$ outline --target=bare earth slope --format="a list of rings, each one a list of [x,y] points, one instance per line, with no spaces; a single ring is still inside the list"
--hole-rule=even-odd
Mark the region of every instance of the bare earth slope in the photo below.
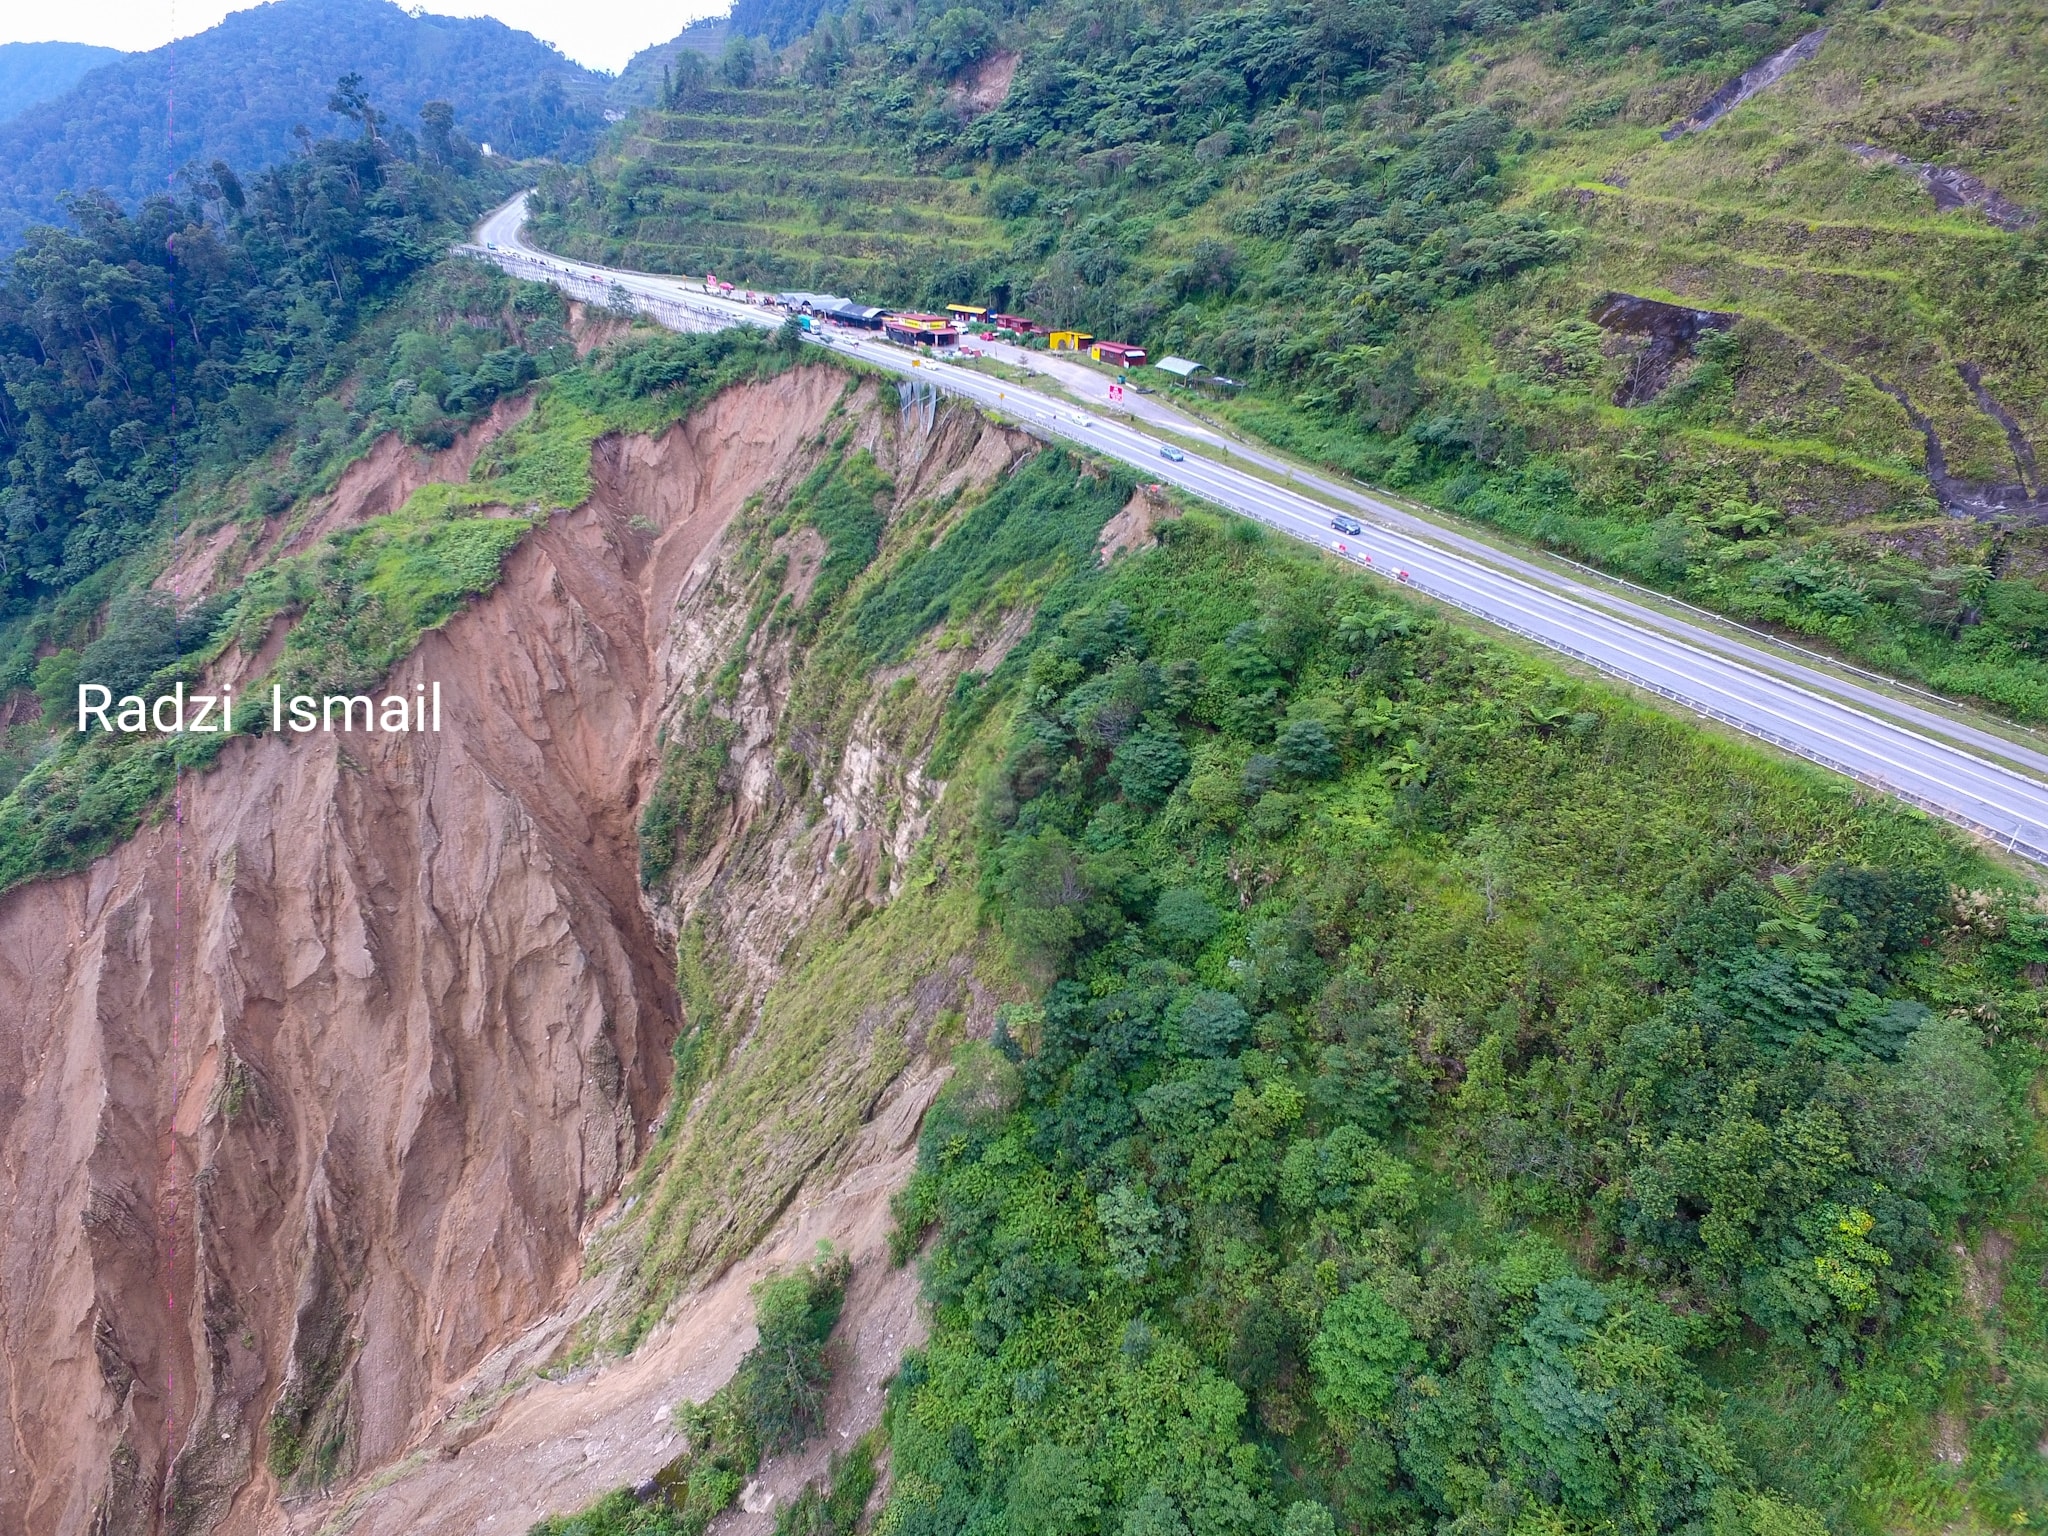
[[[1029,627],[1030,608],[995,606],[970,622],[971,640],[820,691],[829,642],[748,622],[765,592],[807,596],[818,571],[819,535],[806,525],[769,539],[788,565],[759,565],[760,538],[793,488],[824,461],[867,453],[888,479],[885,552],[913,548],[947,523],[960,491],[973,498],[1032,449],[1030,441],[965,411],[944,413],[932,431],[901,430],[893,400],[869,386],[850,390],[829,423],[700,558],[662,566],[679,585],[668,632],[657,646],[672,741],[704,702],[733,725],[724,798],[697,857],[676,867],[649,898],[660,923],[696,935],[684,945],[714,977],[683,1005],[706,1069],[687,1109],[649,1147],[624,1199],[591,1230],[586,1282],[444,1396],[438,1418],[399,1465],[338,1485],[326,1499],[293,1506],[285,1531],[380,1536],[516,1531],[656,1472],[680,1450],[670,1410],[715,1392],[753,1342],[751,1285],[764,1275],[810,1259],[824,1240],[853,1260],[824,1437],[768,1466],[716,1528],[720,1536],[754,1536],[851,1439],[874,1426],[902,1350],[922,1339],[915,1270],[889,1264],[890,1199],[914,1165],[917,1132],[956,1038],[990,1031],[1001,983],[984,978],[963,905],[912,873],[943,788],[926,772],[942,709],[962,670],[990,670]],[[698,450],[680,433],[600,444],[592,466],[602,502],[665,527],[678,471]],[[786,751],[807,753],[806,791],[794,786]],[[640,1341],[622,1360],[605,1347],[625,1335]]]
[[[179,812],[80,874],[16,890],[0,904],[0,1530],[28,1533],[272,1530],[301,1495],[394,1462],[438,1423],[468,1373],[576,1292],[587,1228],[633,1167],[666,1090],[679,1015],[669,943],[640,897],[635,826],[677,680],[674,659],[715,615],[676,599],[747,497],[801,468],[849,386],[844,374],[810,368],[729,393],[659,439],[600,444],[599,495],[533,534],[510,558],[502,585],[421,645],[392,682],[440,681],[446,726],[439,736],[245,740],[183,789]]]

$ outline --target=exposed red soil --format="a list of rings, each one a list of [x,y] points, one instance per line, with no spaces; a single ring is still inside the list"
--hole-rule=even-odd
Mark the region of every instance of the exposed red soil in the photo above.
[[[729,395],[658,443],[606,445],[629,469],[586,507],[559,515],[512,554],[499,589],[426,639],[387,685],[442,684],[443,733],[238,741],[211,772],[187,781],[176,814],[82,872],[0,896],[0,1472],[0,1531],[254,1531],[277,1504],[265,1424],[282,1388],[315,1401],[312,1429],[335,1436],[349,1465],[378,1466],[405,1451],[437,1396],[575,1287],[584,1221],[610,1200],[665,1092],[676,1010],[668,953],[639,897],[635,822],[663,701],[655,653],[683,574],[753,490],[793,458],[844,388],[843,375],[809,369]],[[376,515],[429,474],[457,469],[388,455],[336,491],[328,521]]]

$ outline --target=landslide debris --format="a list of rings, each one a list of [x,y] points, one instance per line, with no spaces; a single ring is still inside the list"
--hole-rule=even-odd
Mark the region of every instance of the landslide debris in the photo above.
[[[496,588],[421,640],[388,683],[441,682],[447,723],[441,736],[233,740],[210,772],[186,776],[168,815],[84,870],[0,895],[0,1040],[13,1090],[0,1099],[0,1364],[15,1411],[0,1422],[0,1464],[34,1469],[0,1481],[0,1527],[24,1531],[252,1531],[405,1457],[463,1399],[479,1368],[580,1294],[589,1236],[663,1127],[677,1038],[716,1035],[674,962],[688,899],[641,889],[639,812],[660,770],[663,738],[725,665],[706,642],[747,628],[726,534],[751,509],[780,503],[850,430],[929,525],[972,503],[1031,446],[975,419],[951,417],[899,456],[889,413],[842,372],[812,366],[735,388],[658,435],[604,438],[592,459],[589,498],[537,525],[509,555]],[[842,678],[843,731],[813,746],[812,800],[773,794],[773,725],[802,648],[792,632],[746,676],[746,736],[734,744],[741,817],[687,873],[726,912],[741,1035],[822,914],[830,931],[889,902],[938,786],[921,777],[932,734],[910,739],[901,670],[875,686]],[[871,1082],[795,1168],[772,1168],[758,1208],[727,1200],[734,1252],[771,1226],[807,1167],[829,1174],[928,1033],[955,1031],[993,1006],[954,950],[928,958],[933,981],[888,1015],[893,973],[870,995],[885,1014],[825,1046],[877,1059],[840,1085]],[[986,656],[971,646],[948,654],[935,680]]]
[[[1678,364],[1692,357],[1695,342],[1706,332],[1731,329],[1742,319],[1738,314],[1693,308],[1623,293],[1609,293],[1596,305],[1590,318],[1605,331],[1643,339],[1643,346],[1632,356],[1625,378],[1616,387],[1611,400],[1618,406],[1634,406],[1650,401],[1663,392]]]

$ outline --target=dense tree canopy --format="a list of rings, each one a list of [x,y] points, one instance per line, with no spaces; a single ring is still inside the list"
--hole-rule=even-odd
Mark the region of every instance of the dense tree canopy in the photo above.
[[[1168,548],[1114,573],[1016,668],[1014,725],[981,794],[982,891],[1046,990],[958,1058],[958,1076],[927,1117],[899,1249],[925,1242],[933,1341],[905,1361],[894,1404],[892,1531],[926,1533],[1518,1532],[1804,1536],[1886,1522],[1891,1494],[1852,1470],[1890,1425],[1966,1388],[1985,1437],[2031,1448],[2042,1405],[1948,1332],[1953,1235],[2028,1186],[2016,1106],[2038,1063],[2038,1004],[2020,976],[2048,929],[2020,896],[1958,891],[1938,843],[1848,811],[1846,800],[1719,766],[1680,729],[1561,685],[1303,562],[1251,556],[1218,529],[1180,527]],[[1824,1452],[1775,1405],[1822,1391],[1843,1419]],[[2004,1511],[2041,1492],[2032,1450],[2007,1484],[1981,1471],[1978,1496]]]
[[[217,27],[153,52],[123,57],[72,90],[39,102],[0,126],[0,250],[21,242],[28,227],[60,217],[64,195],[103,190],[122,208],[133,209],[187,163],[220,159],[243,169],[269,165],[293,154],[338,74],[358,72],[402,139],[427,101],[448,101],[463,133],[511,156],[578,152],[600,131],[603,81],[529,35],[494,21],[409,13],[385,0],[280,0],[233,14]]]
[[[132,216],[98,193],[71,202],[72,228],[36,228],[0,276],[0,450],[7,454],[0,492],[0,612],[75,582],[136,544],[185,468],[202,459],[241,460],[291,424],[293,404],[323,380],[337,344],[359,318],[435,257],[483,195],[471,148],[454,138],[446,109],[428,104],[424,143],[396,132],[353,73],[336,86],[329,107],[354,129],[344,137],[308,141],[299,154],[245,179],[221,161],[185,177],[178,195],[151,198]]]
[[[34,104],[64,93],[85,73],[122,56],[119,50],[83,44],[62,42],[0,43],[0,123]]]

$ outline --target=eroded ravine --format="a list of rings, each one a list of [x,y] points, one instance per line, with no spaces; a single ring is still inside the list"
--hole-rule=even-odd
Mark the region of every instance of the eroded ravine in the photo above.
[[[665,1094],[679,1017],[671,923],[639,890],[636,820],[658,760],[660,727],[701,675],[706,640],[734,629],[730,592],[710,578],[721,534],[752,495],[790,484],[823,451],[825,422],[846,414],[890,461],[902,500],[956,478],[987,482],[1026,447],[977,419],[897,448],[889,412],[835,370],[811,367],[729,392],[660,437],[600,443],[593,500],[537,529],[510,558],[500,587],[421,643],[391,683],[440,682],[447,707],[441,735],[241,740],[184,788],[178,811],[84,871],[0,897],[0,1317],[7,1409],[0,1417],[0,1529],[32,1533],[310,1530],[361,1500],[343,1496],[449,1450],[448,1411],[473,1397],[480,1365],[536,1337],[578,1296],[588,1230],[640,1156]],[[756,795],[720,848],[747,848],[746,871],[707,861],[692,876],[775,922],[744,961],[766,986],[789,934],[875,874],[873,858],[823,862],[799,823],[742,838],[738,822],[786,812]],[[841,787],[833,838],[879,849],[882,800],[898,799],[916,763],[891,763]],[[909,1142],[875,1131],[869,1153],[825,1170],[870,1197]],[[759,715],[741,748],[766,749],[779,705],[773,657],[747,673]],[[927,1089],[913,1070],[872,1114],[877,1126],[915,1118]],[[876,1232],[887,1189],[847,1219]]]

